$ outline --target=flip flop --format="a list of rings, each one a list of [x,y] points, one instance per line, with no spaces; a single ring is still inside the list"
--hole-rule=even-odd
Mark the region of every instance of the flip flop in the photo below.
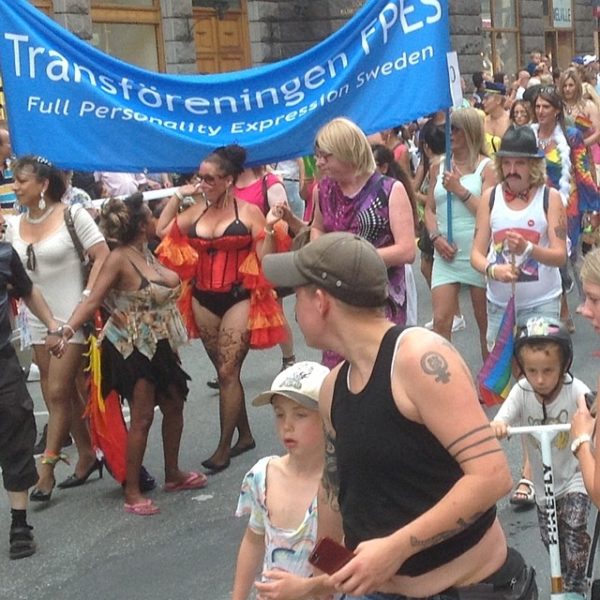
[[[189,476],[183,481],[165,483],[164,488],[165,492],[175,492],[185,490],[193,490],[202,488],[206,486],[208,482],[208,478],[204,473],[190,472]]]
[[[160,508],[154,504],[151,499],[146,499],[146,500],[133,504],[124,503],[124,508],[125,512],[126,512],[140,516],[151,516],[160,513]]]

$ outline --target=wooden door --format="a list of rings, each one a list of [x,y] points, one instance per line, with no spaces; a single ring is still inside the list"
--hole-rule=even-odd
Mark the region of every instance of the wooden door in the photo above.
[[[214,73],[238,70],[251,66],[249,41],[247,7],[246,0],[224,3],[229,7],[225,10],[208,6],[218,4],[209,0],[194,3],[193,9],[197,65],[198,73]]]

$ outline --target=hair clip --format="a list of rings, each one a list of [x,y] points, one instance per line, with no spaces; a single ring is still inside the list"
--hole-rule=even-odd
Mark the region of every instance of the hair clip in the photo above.
[[[52,163],[47,159],[44,157],[37,155],[39,156],[35,156],[35,161],[39,164],[41,164],[51,168],[53,167]]]

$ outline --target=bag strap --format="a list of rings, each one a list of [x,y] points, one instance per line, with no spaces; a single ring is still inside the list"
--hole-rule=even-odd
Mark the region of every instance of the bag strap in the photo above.
[[[64,209],[64,218],[66,226],[73,243],[75,249],[80,260],[82,264],[86,264],[87,260],[83,246],[77,234],[72,214],[69,206]]]
[[[489,200],[489,209],[490,215],[493,208],[495,200],[496,190],[496,186],[494,186],[491,192]]]
[[[262,178],[261,184],[263,203],[263,213],[266,217],[270,209],[268,199],[268,194],[267,173]]]

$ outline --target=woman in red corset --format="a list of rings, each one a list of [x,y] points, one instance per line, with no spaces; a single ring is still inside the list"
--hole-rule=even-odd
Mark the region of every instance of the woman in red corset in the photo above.
[[[158,250],[161,260],[184,279],[191,280],[189,288],[191,295],[183,298],[180,306],[192,337],[200,337],[209,357],[217,371],[219,383],[221,432],[218,446],[210,458],[201,463],[211,472],[218,472],[230,466],[230,458],[255,447],[246,412],[244,394],[240,378],[241,365],[250,347],[267,347],[279,343],[284,337],[282,313],[273,291],[269,288],[260,271],[259,260],[264,255],[277,250],[279,236],[274,227],[281,217],[282,211],[278,205],[271,208],[265,218],[260,208],[234,198],[233,187],[243,168],[247,153],[240,146],[230,145],[216,150],[201,163],[195,183],[182,186],[169,200],[158,221],[157,232],[163,240]],[[182,199],[191,195],[197,203],[185,212],[179,211]],[[230,447],[236,429],[238,433],[236,444]]]

